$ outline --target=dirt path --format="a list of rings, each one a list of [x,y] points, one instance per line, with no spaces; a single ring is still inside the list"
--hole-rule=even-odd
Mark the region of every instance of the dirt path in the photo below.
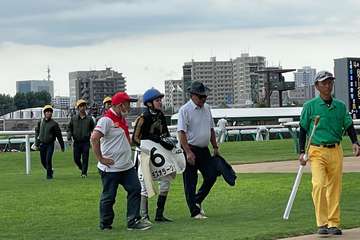
[[[263,163],[247,164],[233,165],[234,170],[239,173],[260,173],[269,172],[278,173],[297,172],[299,165],[297,160],[291,161],[269,162]],[[360,158],[350,157],[345,157],[343,166],[344,168],[344,172],[360,172]],[[305,172],[309,172],[311,171],[308,163],[305,168]]]
[[[283,240],[317,240],[321,239],[338,240],[359,240],[360,238],[360,228],[354,228],[356,229],[343,230],[343,235],[339,236],[335,236],[331,235],[332,236],[319,237],[319,235],[315,234],[295,237],[282,239]]]

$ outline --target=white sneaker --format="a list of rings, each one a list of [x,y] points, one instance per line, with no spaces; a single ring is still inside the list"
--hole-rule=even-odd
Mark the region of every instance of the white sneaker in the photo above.
[[[198,220],[207,219],[208,217],[200,213],[195,216],[191,218]]]
[[[204,215],[205,217],[205,212],[201,205],[197,203],[195,204],[199,209],[200,207],[200,214]]]

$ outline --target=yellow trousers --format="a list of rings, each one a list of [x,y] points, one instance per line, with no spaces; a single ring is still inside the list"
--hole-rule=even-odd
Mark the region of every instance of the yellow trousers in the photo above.
[[[343,151],[341,145],[337,145],[336,147],[332,148],[319,147],[315,146],[310,146],[309,153],[309,158],[311,166],[312,176],[312,196],[315,209],[316,218],[318,227],[326,225],[329,227],[338,227],[340,224],[340,198],[342,186]]]

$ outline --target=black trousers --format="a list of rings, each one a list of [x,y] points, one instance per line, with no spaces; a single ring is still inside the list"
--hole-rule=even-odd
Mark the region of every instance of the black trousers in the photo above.
[[[127,193],[127,222],[128,226],[134,225],[134,222],[140,219],[140,212],[141,188],[140,183],[135,168],[130,169],[125,171],[119,172],[104,172],[99,170],[101,177],[103,188],[100,200],[100,228],[105,228],[111,226],[113,222],[114,216],[113,206],[115,202],[117,193],[118,185],[121,184]]]
[[[50,177],[54,176],[53,175],[52,164],[52,158],[54,150],[54,142],[46,144],[47,143],[40,143],[39,149],[40,153],[41,163],[44,168],[47,172],[47,176]]]
[[[186,161],[186,168],[183,174],[183,179],[185,195],[186,199],[190,212],[191,216],[193,217],[200,213],[200,208],[195,205],[197,204],[201,204],[206,197],[209,193],[213,185],[215,184],[217,176],[217,172],[215,163],[211,157],[209,149],[207,147],[203,148],[192,146],[190,147],[196,158],[195,161],[195,165],[191,165]],[[203,183],[196,194],[196,188],[198,180],[198,176],[197,171],[199,170],[203,177]]]
[[[88,167],[89,155],[90,143],[91,142],[87,141],[82,142],[74,141],[73,148],[73,155],[74,161],[77,166],[82,172],[82,174],[87,175]]]

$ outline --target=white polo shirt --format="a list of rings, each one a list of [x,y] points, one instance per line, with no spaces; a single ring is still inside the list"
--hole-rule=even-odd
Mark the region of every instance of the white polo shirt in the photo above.
[[[220,129],[223,130],[221,129],[226,129],[226,125],[228,124],[227,120],[223,118],[220,118],[222,119],[218,120],[217,124]]]
[[[100,141],[101,145],[100,145],[102,156],[114,160],[114,164],[109,167],[99,162],[98,161],[97,167],[101,170],[107,172],[118,172],[127,170],[135,166],[131,158],[131,147],[129,143],[125,133],[123,129],[119,127],[115,127],[113,121],[108,117],[101,117],[97,123],[95,130],[99,131],[104,135]]]
[[[207,147],[210,142],[211,133],[210,129],[215,127],[214,123],[210,109],[209,105],[205,103],[203,107],[197,106],[191,99],[179,109],[178,118],[177,131],[184,131],[187,136],[187,140],[189,144],[200,147]]]

